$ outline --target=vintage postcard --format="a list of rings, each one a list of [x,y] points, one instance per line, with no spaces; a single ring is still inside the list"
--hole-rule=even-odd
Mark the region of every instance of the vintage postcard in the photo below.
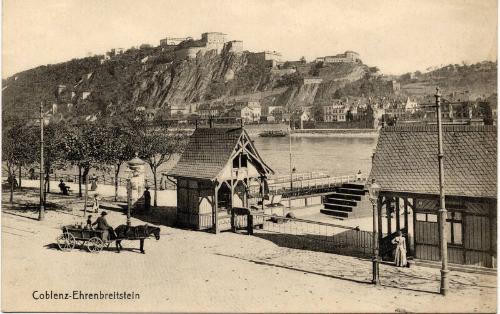
[[[362,312],[367,313],[442,312],[497,312],[497,0],[398,0],[234,0],[103,0],[2,0],[2,87],[1,310],[7,312]]]

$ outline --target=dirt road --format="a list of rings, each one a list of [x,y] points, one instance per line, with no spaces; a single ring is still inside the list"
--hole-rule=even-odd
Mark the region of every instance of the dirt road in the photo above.
[[[370,261],[345,256],[280,247],[262,237],[228,233],[216,235],[161,226],[161,240],[146,240],[146,255],[138,253],[138,242],[126,241],[122,244],[128,249],[119,254],[111,248],[94,255],[80,248],[69,252],[59,251],[54,244],[62,225],[81,221],[80,212],[49,211],[44,222],[36,221],[36,212],[13,210],[4,205],[2,216],[2,311],[155,311],[268,312],[272,311],[317,312],[432,312],[437,311],[460,312],[492,312],[496,310],[496,280],[495,276],[451,272],[451,294],[445,298],[437,294],[439,283],[439,270],[421,267],[400,269],[381,264],[381,286],[376,287],[368,283],[371,277]],[[111,300],[81,299],[87,293],[116,294],[121,292],[131,293],[134,299]],[[108,220],[114,226],[125,223],[125,217],[121,212],[109,211]],[[72,298],[62,300],[53,298],[55,293],[68,294]],[[81,207],[77,201],[72,201],[65,206]],[[52,299],[40,299],[47,293],[52,293]],[[134,218],[132,223],[136,225],[145,223]]]

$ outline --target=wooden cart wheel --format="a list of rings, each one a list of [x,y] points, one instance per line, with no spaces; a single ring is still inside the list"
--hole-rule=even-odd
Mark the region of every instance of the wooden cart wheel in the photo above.
[[[76,242],[75,237],[71,234],[67,232],[62,233],[57,239],[57,243],[60,250],[64,251],[68,251],[72,250],[75,246]]]
[[[102,249],[104,245],[104,243],[100,238],[96,237],[93,237],[89,239],[86,245],[89,252],[94,253],[99,253]]]

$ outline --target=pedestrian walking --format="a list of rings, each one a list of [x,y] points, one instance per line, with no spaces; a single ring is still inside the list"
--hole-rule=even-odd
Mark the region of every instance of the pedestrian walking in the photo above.
[[[30,180],[34,180],[36,179],[35,175],[35,171],[34,168],[30,168],[29,171],[29,176]]]
[[[150,209],[151,203],[151,195],[149,191],[149,187],[147,185],[143,194],[145,204],[144,206],[144,210],[147,211]]]
[[[395,255],[395,265],[398,267],[404,267],[407,265],[406,248],[406,239],[402,236],[402,232],[398,231],[397,235],[392,241],[393,244],[396,244]]]
[[[356,180],[359,181],[361,181],[362,177],[362,173],[361,170],[359,170],[356,176]]]
[[[95,193],[93,202],[93,206],[92,208],[95,213],[98,213],[98,211],[100,207],[100,198],[98,194],[96,194]]]
[[[93,173],[90,179],[91,183],[91,191],[95,191],[97,188],[97,177],[94,172],[94,175]]]

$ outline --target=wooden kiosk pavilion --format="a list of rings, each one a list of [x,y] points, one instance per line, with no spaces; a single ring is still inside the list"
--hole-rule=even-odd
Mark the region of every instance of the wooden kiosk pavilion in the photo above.
[[[381,188],[378,200],[378,224],[379,236],[380,256],[385,257],[392,255],[390,241],[399,229],[407,236],[408,255],[422,261],[440,261],[438,216],[439,200],[438,166],[437,155],[438,149],[437,128],[434,124],[423,126],[399,126],[382,128],[374,156],[370,180],[374,177]],[[447,214],[446,231],[448,243],[448,259],[450,263],[496,268],[497,206],[497,131],[495,126],[443,126],[444,171]],[[391,222],[391,215],[395,216],[395,227]],[[403,222],[399,221],[402,214]]]
[[[198,229],[212,229],[217,232],[231,228],[231,222],[230,209],[234,207],[244,207],[248,208],[252,200],[248,199],[250,186],[258,186],[261,193],[260,201],[263,199],[268,175],[273,174],[273,170],[266,165],[258,153],[247,132],[241,127],[236,128],[197,128],[190,138],[189,142],[178,163],[167,175],[176,179],[177,187],[177,221],[181,225]]]

